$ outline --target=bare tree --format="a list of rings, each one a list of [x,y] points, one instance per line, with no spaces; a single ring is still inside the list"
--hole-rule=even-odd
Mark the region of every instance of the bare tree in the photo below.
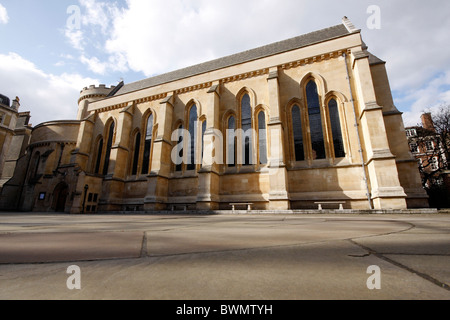
[[[445,170],[449,170],[450,160],[449,156],[450,144],[450,104],[445,106],[441,106],[438,112],[433,115],[433,120],[436,133],[439,138],[440,145],[442,149],[443,156],[445,160],[443,168]]]

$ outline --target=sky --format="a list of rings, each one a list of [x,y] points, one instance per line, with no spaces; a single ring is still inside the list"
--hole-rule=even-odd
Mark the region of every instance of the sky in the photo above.
[[[0,93],[13,99],[18,95],[21,105],[20,111],[30,111],[33,126],[46,121],[76,119],[78,94],[84,87],[101,84],[116,85],[122,80],[129,83],[160,74],[339,24],[344,16],[348,17],[360,31],[371,52],[386,62],[391,87],[396,107],[403,112],[405,126],[417,125],[422,112],[436,110],[439,106],[450,103],[450,1],[440,0],[419,1],[415,0],[339,0],[120,0],[112,1],[90,0],[0,0]]]

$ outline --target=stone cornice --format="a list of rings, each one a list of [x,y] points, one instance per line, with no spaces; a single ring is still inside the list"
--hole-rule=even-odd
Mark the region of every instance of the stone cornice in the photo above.
[[[10,133],[10,134],[14,134],[15,130],[12,129],[8,127],[1,125],[0,126],[0,131],[4,131],[3,130]]]
[[[127,152],[129,152],[129,149],[119,144],[116,144],[112,146],[111,149],[112,150],[117,149],[121,149]]]
[[[372,154],[369,154],[370,156],[366,163],[366,165],[368,165],[373,161],[378,160],[395,159],[395,157],[391,152],[389,149],[374,149],[376,150],[372,150]]]
[[[315,63],[328,60],[330,59],[342,57],[343,53],[351,54],[351,50],[349,49],[345,49],[347,50],[340,50],[314,56],[298,60],[288,63],[283,64],[279,66],[282,69],[288,69],[297,67],[304,66]]]
[[[58,144],[71,145],[75,145],[77,144],[76,141],[41,141],[43,142],[38,142],[30,144],[27,148],[28,149],[33,149],[39,147],[51,146],[53,144]]]
[[[216,80],[189,86],[178,89],[174,91],[162,93],[122,103],[97,109],[95,111],[100,113],[126,107],[131,103],[139,104],[157,100],[165,99],[171,95],[177,94],[178,95],[205,89],[209,89],[209,93],[214,92],[218,93],[218,86],[229,83],[266,75],[268,75],[268,79],[279,77],[275,73],[271,74],[270,70],[275,68],[279,69],[288,70],[288,69],[300,67],[327,60],[341,57],[345,53],[350,54],[352,49],[343,49],[293,61],[289,63],[285,63],[275,66],[259,69],[223,78]]]
[[[219,80],[220,84],[223,84],[232,82],[239,81],[251,78],[260,76],[265,75],[269,73],[269,68],[263,68],[265,69],[261,69],[254,71],[248,72],[232,76],[233,77],[227,77]]]
[[[186,87],[175,90],[176,95],[177,94],[181,94],[195,91],[203,89],[209,88],[212,86],[212,82],[208,82],[200,84],[199,84]]]
[[[390,110],[392,111],[387,111],[383,112],[383,116],[385,117],[395,115],[401,115],[404,113],[397,110]]]
[[[127,108],[131,105],[135,104],[139,104],[153,101],[163,99],[167,97],[167,93],[163,93],[155,95],[154,95],[134,100],[114,105],[109,106],[102,108],[94,110],[99,113],[110,111],[118,109],[123,109]]]
[[[382,107],[378,105],[376,101],[370,101],[366,103],[364,108],[361,113],[360,118],[361,120],[363,116],[364,116],[365,112],[378,110],[382,110]]]
[[[78,104],[82,101],[87,99],[94,98],[103,98],[107,96],[106,94],[87,94],[89,95],[84,95],[78,99]]]

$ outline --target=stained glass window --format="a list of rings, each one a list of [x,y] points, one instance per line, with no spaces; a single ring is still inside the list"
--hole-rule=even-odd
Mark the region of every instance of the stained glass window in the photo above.
[[[244,133],[242,144],[243,142],[243,155],[244,157],[243,161],[243,165],[250,165],[252,162],[252,157],[251,142],[252,136],[251,132],[252,126],[252,119],[251,114],[252,112],[251,107],[250,96],[246,93],[241,100],[241,128]]]
[[[107,146],[105,156],[105,161],[103,171],[103,175],[107,175],[108,173],[110,158],[113,141],[114,136],[115,124],[113,121],[110,126],[108,135]]]
[[[311,138],[312,150],[313,153],[312,156],[313,159],[325,159],[326,157],[321,115],[319,97],[316,83],[311,79],[306,86],[306,93],[308,109],[309,121]]]
[[[232,115],[228,120],[228,127],[227,146],[228,146],[227,151],[227,161],[228,167],[235,167],[236,165],[236,139],[235,134],[236,126],[235,119]]]
[[[142,174],[147,174],[149,173],[149,169],[151,154],[151,150],[153,134],[153,130],[154,118],[153,114],[151,114],[148,119],[146,129],[146,133],[144,149],[143,160],[142,170]]]
[[[200,162],[201,160],[201,167],[203,164],[204,148],[204,138],[207,126],[207,121],[205,120],[203,121],[202,122],[202,138],[201,143],[202,147],[201,158]]]
[[[183,149],[182,145],[183,139],[183,135],[180,134],[179,137],[177,147],[178,145],[178,154],[181,160],[183,157]],[[181,163],[176,165],[176,172],[181,172],[182,170],[182,161]],[[181,124],[178,129],[181,130],[183,129],[183,126]]]
[[[262,110],[258,115],[258,123],[259,145],[259,154],[260,164],[264,165],[268,163],[267,156],[267,140],[266,135],[267,137],[266,123],[265,114]]]
[[[345,152],[343,142],[341,126],[337,101],[335,99],[331,99],[328,104],[328,108],[329,110],[333,141],[334,147],[335,157],[340,158],[345,157]]]
[[[294,140],[295,160],[297,161],[301,161],[305,160],[303,137],[302,125],[300,109],[297,105],[294,105],[292,109],[292,118],[293,130]]]
[[[96,162],[95,169],[94,173],[99,174],[100,172],[101,158],[103,147],[103,139],[100,139],[99,144],[98,142],[97,157]]]
[[[195,104],[191,107],[189,114],[189,123],[190,145],[190,158],[188,159],[187,170],[195,170],[196,140],[196,122],[198,121],[197,108]]]
[[[136,134],[135,143],[134,153],[132,171],[132,175],[137,175],[139,157],[140,151],[140,147],[141,135],[139,132]]]

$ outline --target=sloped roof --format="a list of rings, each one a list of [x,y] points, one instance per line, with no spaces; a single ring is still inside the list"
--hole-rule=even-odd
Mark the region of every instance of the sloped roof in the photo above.
[[[318,43],[347,35],[351,33],[343,23],[335,26],[324,29],[299,36],[246,51],[203,63],[156,76],[150,78],[125,85],[118,90],[115,95],[120,95],[169,82],[220,69],[285,52],[309,46]]]
[[[0,103],[9,107],[10,105],[10,99],[8,97],[1,94],[0,95]]]
[[[372,65],[380,64],[384,64],[387,63],[383,60],[379,58],[370,52],[368,50],[369,58],[369,63],[372,67]]]

